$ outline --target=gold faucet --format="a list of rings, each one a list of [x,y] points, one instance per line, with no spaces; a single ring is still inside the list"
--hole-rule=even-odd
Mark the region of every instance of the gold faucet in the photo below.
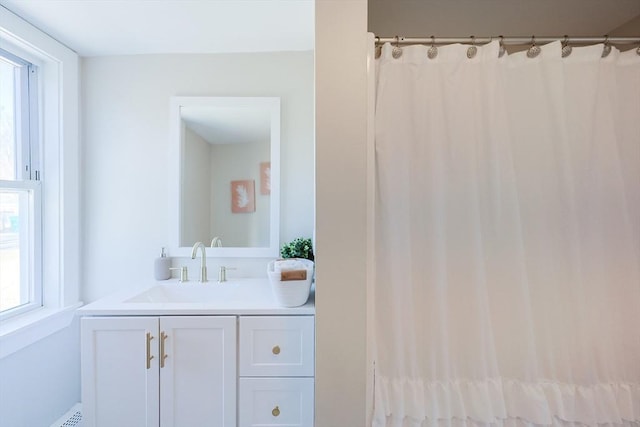
[[[192,259],[196,258],[198,248],[200,248],[202,257],[201,260],[201,269],[200,282],[204,283],[208,281],[207,278],[206,255],[206,251],[205,247],[203,243],[198,241],[194,245],[192,251]]]

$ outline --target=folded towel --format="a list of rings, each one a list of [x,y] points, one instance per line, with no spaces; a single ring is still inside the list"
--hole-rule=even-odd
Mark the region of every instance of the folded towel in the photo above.
[[[307,271],[305,270],[290,270],[288,271],[281,271],[281,281],[307,280]]]
[[[275,261],[274,266],[274,271],[286,271],[305,270],[306,272],[306,267],[304,263],[299,260],[295,259],[284,259]]]

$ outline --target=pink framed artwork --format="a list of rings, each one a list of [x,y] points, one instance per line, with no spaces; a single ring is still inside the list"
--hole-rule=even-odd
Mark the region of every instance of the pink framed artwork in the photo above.
[[[270,195],[270,185],[271,179],[270,181],[271,173],[270,162],[260,162],[260,194],[265,195]]]
[[[255,180],[237,180],[235,181],[231,181],[231,207],[232,213],[248,213],[255,212]]]

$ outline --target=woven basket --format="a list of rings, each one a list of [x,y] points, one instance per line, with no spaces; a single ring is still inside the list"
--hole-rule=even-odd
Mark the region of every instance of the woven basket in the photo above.
[[[303,280],[280,281],[280,271],[274,271],[274,267],[275,261],[269,262],[267,272],[274,296],[278,304],[285,307],[297,307],[305,304],[308,301],[313,276],[314,266],[313,260],[299,259],[299,261],[303,262],[307,271],[307,279]]]

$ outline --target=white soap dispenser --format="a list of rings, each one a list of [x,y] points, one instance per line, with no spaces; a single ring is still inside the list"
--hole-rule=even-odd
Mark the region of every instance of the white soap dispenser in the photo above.
[[[163,246],[162,248],[160,257],[155,259],[154,266],[154,275],[156,280],[168,280],[171,276],[170,268],[171,264],[171,259],[166,256],[165,249]]]

